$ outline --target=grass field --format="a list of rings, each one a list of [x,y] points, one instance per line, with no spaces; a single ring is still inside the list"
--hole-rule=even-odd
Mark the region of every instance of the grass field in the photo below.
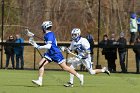
[[[75,78],[75,84],[73,88],[67,88],[62,85],[67,81],[68,81],[69,76],[67,72],[59,71],[49,71],[45,72],[44,78],[43,85],[42,87],[38,87],[30,82],[33,79],[37,79],[37,75],[38,71],[28,70],[0,70],[0,93],[140,93],[140,75],[138,74],[121,74],[119,73],[111,74],[111,76],[108,76],[104,74],[100,74],[92,76],[90,75],[86,72],[79,72],[82,73],[85,75],[85,82],[84,86],[80,86],[77,78]]]

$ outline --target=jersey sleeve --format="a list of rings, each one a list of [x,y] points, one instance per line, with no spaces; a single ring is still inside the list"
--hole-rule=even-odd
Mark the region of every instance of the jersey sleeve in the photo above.
[[[74,50],[74,44],[73,43],[75,42],[72,41],[69,48],[71,51]]]
[[[52,42],[53,42],[55,38],[54,39],[54,34],[52,33],[48,33],[50,34],[46,34],[44,37],[46,45],[47,44],[52,44]]]
[[[82,43],[82,44],[85,49],[85,50],[90,52],[90,45],[87,39],[83,38]]]
[[[53,42],[55,38],[53,33],[48,33],[50,34],[46,34],[44,37],[46,45],[42,46],[40,46],[40,49],[47,48],[45,49],[50,49],[52,45],[52,41]]]

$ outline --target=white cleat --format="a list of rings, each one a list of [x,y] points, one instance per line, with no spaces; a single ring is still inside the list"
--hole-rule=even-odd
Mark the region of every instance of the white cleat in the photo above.
[[[110,77],[110,71],[105,67],[101,68],[105,70],[104,74],[105,73],[108,74]]]
[[[32,84],[33,83],[39,86],[42,86],[42,82],[38,80],[32,80]]]
[[[84,83],[84,75],[82,73],[80,76],[80,84],[83,85]]]

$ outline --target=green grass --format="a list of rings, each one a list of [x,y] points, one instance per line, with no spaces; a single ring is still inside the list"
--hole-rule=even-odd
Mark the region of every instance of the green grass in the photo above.
[[[46,71],[44,77],[43,86],[41,87],[37,87],[37,86],[32,84],[31,81],[33,79],[37,79],[38,73],[38,71],[29,70],[31,71],[25,70],[0,70],[0,93],[140,93],[140,75],[136,74],[111,74],[111,76],[108,76],[104,74],[93,75],[95,76],[90,75],[86,72],[79,72],[82,73],[85,75],[85,82],[84,86],[80,86],[77,78],[75,78],[75,84],[73,88],[67,88],[62,85],[69,80],[69,75],[67,72],[59,71]]]

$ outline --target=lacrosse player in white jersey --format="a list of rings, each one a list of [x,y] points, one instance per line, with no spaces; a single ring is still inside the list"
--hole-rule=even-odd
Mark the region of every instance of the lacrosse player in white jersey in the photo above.
[[[101,69],[97,69],[93,70],[92,65],[90,53],[90,45],[87,39],[80,36],[81,32],[79,28],[74,28],[71,33],[72,41],[70,47],[65,50],[69,53],[71,52],[69,51],[77,51],[78,53],[79,54],[75,57],[74,57],[70,60],[67,61],[72,64],[71,65],[70,67],[74,69],[81,64],[85,65],[86,68],[91,75],[93,75],[99,73],[105,73],[109,75],[110,75],[110,73],[106,67],[104,67]],[[73,87],[74,79],[74,75],[70,74],[70,78],[69,82],[66,82],[68,83],[63,85],[66,87]]]

